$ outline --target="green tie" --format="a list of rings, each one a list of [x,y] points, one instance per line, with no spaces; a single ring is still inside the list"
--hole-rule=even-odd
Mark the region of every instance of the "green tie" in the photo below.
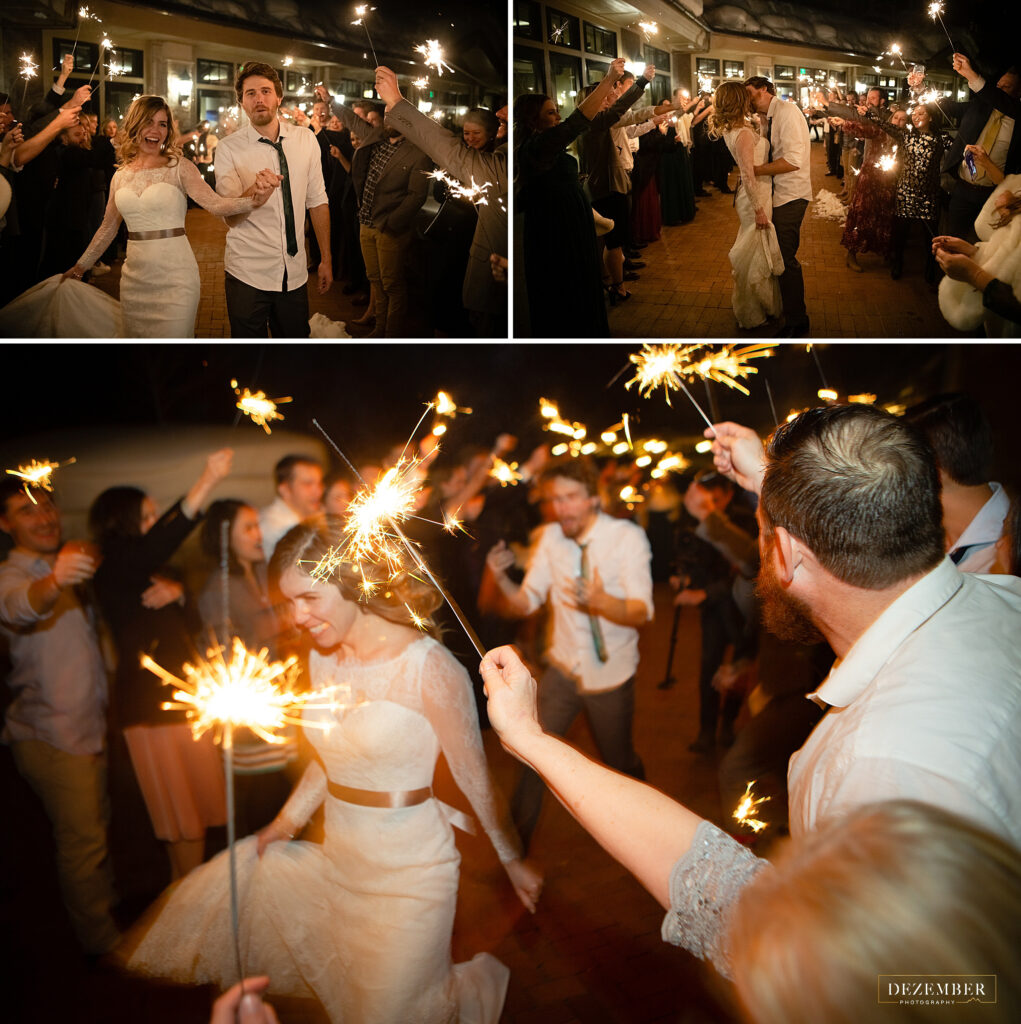
[[[594,646],[598,660],[602,663],[607,662],[608,658],[600,624],[597,617],[589,615],[589,623]],[[588,545],[578,543],[581,550],[581,578],[586,580],[590,579],[590,569],[587,549]]]
[[[279,159],[279,169],[283,179],[281,185],[287,247],[287,254],[292,257],[297,255],[298,249],[295,228],[293,204],[290,188],[288,166],[281,141],[274,142],[266,138],[259,138],[260,142],[265,143],[276,149]]]

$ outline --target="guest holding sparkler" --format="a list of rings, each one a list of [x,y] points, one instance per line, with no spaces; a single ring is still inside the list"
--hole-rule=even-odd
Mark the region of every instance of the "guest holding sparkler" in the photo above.
[[[182,877],[203,860],[205,828],[225,823],[222,768],[210,736],[194,743],[188,725],[159,709],[166,694],[159,679],[140,665],[140,656],[158,650],[161,664],[179,674],[181,665],[191,657],[193,628],[184,612],[184,587],[169,577],[163,566],[199,522],[201,508],[214,488],[229,474],[233,453],[227,449],[210,454],[204,468],[187,494],[160,517],[151,498],[135,487],[117,487],[106,490],[91,505],[88,521],[103,558],[95,577],[96,594],[113,636],[118,661],[112,713],[116,730],[122,731],[156,836],[166,844],[174,879]]]
[[[536,684],[512,647],[490,650],[482,663],[491,720],[507,750],[540,774],[564,806],[610,855],[628,869],[666,910],[661,937],[710,962],[735,985],[744,1018],[756,1024],[817,1020],[850,1024],[875,1017],[877,975],[891,969],[922,974],[1001,973],[995,996],[988,981],[980,996],[973,986],[959,1001],[978,996],[983,1003],[974,1019],[1006,1024],[1021,1012],[1021,991],[1014,969],[1021,898],[1021,864],[1017,850],[1001,837],[939,807],[906,800],[869,804],[790,843],[775,863],[762,860],[700,816],[654,788],[603,767],[541,727],[536,708]],[[891,1008],[891,1020],[917,1019],[917,1007]],[[805,1011],[806,979],[826,979],[812,990],[811,1011]],[[879,1000],[899,998],[883,986]],[[862,907],[862,892],[872,896],[867,909]]]
[[[507,301],[506,288],[493,279],[489,263],[492,253],[507,256],[507,224],[506,201],[508,186],[506,139],[493,146],[494,138],[489,138],[481,145],[472,144],[485,137],[473,129],[474,122],[466,120],[464,130],[467,146],[459,144],[456,136],[416,109],[400,93],[396,74],[387,67],[376,69],[376,90],[386,105],[386,123],[396,128],[437,164],[467,187],[486,184],[490,186],[475,207],[478,217],[463,283],[462,300],[479,338],[499,336],[505,332]],[[506,116],[506,108],[500,108],[495,117]]]
[[[523,905],[534,911],[543,882],[524,860],[488,771],[467,675],[428,631],[440,594],[405,571],[386,580],[387,567],[370,559],[337,562],[328,576],[315,581],[307,572],[343,543],[338,519],[322,525],[302,524],[280,541],[270,572],[292,605],[295,621],[316,646],[310,657],[312,691],[337,703],[305,706],[305,732],[317,755],[273,824],[238,845],[243,957],[269,974],[273,991],[318,999],[334,1024],[461,1020],[497,1024],[509,972],[485,952],[466,964],[451,966],[450,941],[458,884],[458,857],[450,824],[465,818],[436,800],[431,789],[434,766],[441,751],[493,844]],[[191,982],[226,981],[236,972],[227,915],[227,857],[223,855],[190,876],[175,892],[129,962],[129,968]],[[325,841],[321,844],[294,840],[320,804],[325,809]]]

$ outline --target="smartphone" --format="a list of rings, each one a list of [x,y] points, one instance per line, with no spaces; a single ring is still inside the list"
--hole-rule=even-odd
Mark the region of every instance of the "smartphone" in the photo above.
[[[977,178],[977,170],[973,153],[967,151],[964,157],[964,161],[969,171],[971,178],[973,179]]]

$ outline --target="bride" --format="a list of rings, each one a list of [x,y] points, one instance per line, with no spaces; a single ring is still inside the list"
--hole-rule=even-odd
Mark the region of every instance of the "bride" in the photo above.
[[[709,132],[712,137],[723,138],[739,169],[740,179],[735,202],[740,222],[739,232],[729,254],[734,282],[732,305],[737,324],[746,330],[760,326],[770,317],[778,317],[782,310],[779,283],[784,266],[772,220],[772,178],[755,176],[754,167],[768,161],[768,141],[752,126],[750,98],[744,84],[735,81],[721,83],[714,96],[712,113],[709,118]]]
[[[439,594],[406,574],[366,598],[359,568],[344,564],[327,580],[315,581],[307,572],[340,538],[333,517],[324,524],[302,524],[285,535],[274,554],[270,571],[294,609],[294,621],[316,645],[309,664],[313,693],[340,685],[349,695],[347,710],[306,705],[302,723],[316,756],[272,824],[237,845],[241,956],[244,973],[268,973],[274,992],[318,998],[335,1024],[445,1024],[452,1021],[497,1024],[508,980],[508,970],[488,953],[452,967],[450,943],[458,884],[459,857],[450,825],[460,814],[435,799],[430,786],[440,751],[485,829],[522,903],[533,911],[542,879],[521,857],[519,844],[487,769],[469,677],[443,646],[411,624],[439,607]],[[229,920],[226,852],[190,874],[173,893],[126,965],[131,969],[180,981],[231,984],[236,978]],[[323,845],[295,839],[320,804],[326,813]]]

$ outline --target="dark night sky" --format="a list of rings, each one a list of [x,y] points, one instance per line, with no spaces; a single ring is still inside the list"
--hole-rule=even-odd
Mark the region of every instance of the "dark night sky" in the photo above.
[[[462,444],[487,444],[503,429],[520,435],[523,449],[551,436],[539,433],[538,398],[556,401],[564,418],[584,422],[593,437],[627,411],[637,422],[634,432],[648,437],[652,432],[689,447],[702,431],[702,421],[681,392],[668,407],[660,391],[646,401],[623,387],[631,374],[627,369],[611,384],[639,343],[523,344],[200,344],[152,345],[5,345],[6,388],[5,441],[49,431],[99,426],[230,424],[235,416],[230,378],[275,397],[289,395],[295,400],[283,409],[286,429],[315,433],[310,420],[316,416],[344,448],[363,458],[379,457],[389,445],[405,440],[427,402],[441,387],[475,414],[457,419],[445,446],[452,451]],[[843,393],[875,392],[879,401],[908,403],[945,389],[970,388],[983,399],[1006,442],[999,446],[1005,457],[1018,434],[1018,410],[1013,395],[1021,366],[1021,347],[916,344],[823,344],[815,349],[828,385]],[[761,372],[750,379],[751,398],[717,384],[710,387],[721,418],[733,418],[766,432],[771,420],[763,380],[768,378],[779,415],[813,404],[822,379],[812,355],[803,344],[782,346],[775,358],[755,361]],[[695,399],[711,414],[704,386],[693,388]]]

